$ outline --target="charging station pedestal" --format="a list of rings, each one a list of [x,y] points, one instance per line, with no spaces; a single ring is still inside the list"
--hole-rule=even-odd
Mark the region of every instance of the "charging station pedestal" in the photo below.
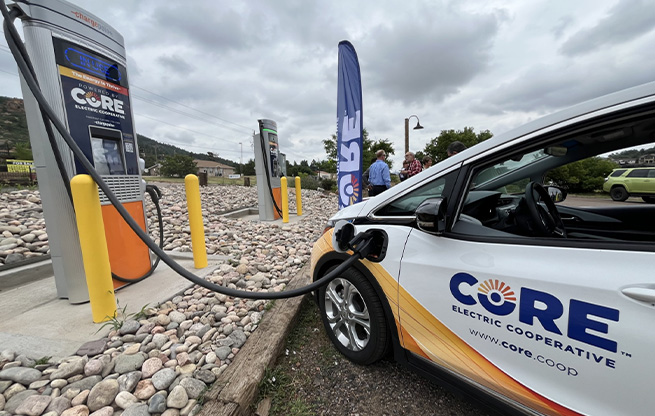
[[[282,218],[275,206],[275,203],[281,210],[281,184],[280,179],[282,175],[282,171],[280,167],[280,156],[278,143],[277,126],[275,122],[271,120],[263,119],[258,121],[260,132],[254,134],[253,138],[255,153],[255,163],[257,183],[259,215],[260,220],[265,221],[270,221]]]
[[[138,149],[129,94],[126,55],[122,36],[104,21],[77,6],[62,0],[22,0],[9,6],[21,10],[25,45],[35,70],[41,89],[49,104],[67,127],[71,135],[98,172],[137,222],[146,230],[144,202],[145,183],[141,178]],[[31,143],[37,172],[58,296],[74,303],[86,302],[89,298],[73,208],[52,151],[38,104],[21,75],[21,83]],[[150,254],[148,248],[129,227],[101,190],[100,198],[112,272],[127,279],[136,279],[150,270]],[[55,137],[65,168],[67,180],[78,174],[87,173],[80,163],[75,161],[72,153],[56,130]],[[125,284],[114,280],[114,288]]]

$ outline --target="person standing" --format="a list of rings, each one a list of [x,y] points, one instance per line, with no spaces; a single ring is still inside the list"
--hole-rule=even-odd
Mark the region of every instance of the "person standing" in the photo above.
[[[429,156],[424,156],[422,160],[423,168],[423,170],[425,170],[432,166],[432,158]]]
[[[370,166],[376,161],[376,158],[372,158],[369,166],[364,172],[362,176],[363,190],[364,188],[367,192],[371,190],[371,185],[369,181]]]
[[[401,170],[398,175],[401,182],[407,179],[407,171],[409,164],[405,159],[403,162],[403,166]]]
[[[389,168],[386,162],[385,163],[386,154],[384,150],[381,149],[376,152],[376,160],[369,168],[368,182],[370,183],[369,196],[376,196],[391,187],[391,182]]]
[[[450,143],[447,148],[447,153],[448,157],[450,157],[466,149],[468,147],[459,141],[455,141],[451,143]]]
[[[409,163],[408,167],[404,172],[407,178],[409,178],[421,172],[423,168],[421,162],[415,158],[415,154],[412,152],[407,152],[405,156],[405,160]]]

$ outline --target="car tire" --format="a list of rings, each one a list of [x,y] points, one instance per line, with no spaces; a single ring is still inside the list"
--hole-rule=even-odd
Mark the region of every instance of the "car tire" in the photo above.
[[[372,285],[361,272],[353,268],[349,268],[333,280],[318,290],[318,301],[322,321],[330,339],[339,352],[355,364],[368,365],[378,361],[386,355],[390,342],[390,335],[381,301]]]
[[[645,202],[651,204],[655,204],[655,196],[643,196],[642,199]]]
[[[616,186],[610,190],[610,195],[612,199],[612,200],[617,201],[622,201],[620,202],[627,200],[629,196],[629,194],[625,188],[621,186]]]

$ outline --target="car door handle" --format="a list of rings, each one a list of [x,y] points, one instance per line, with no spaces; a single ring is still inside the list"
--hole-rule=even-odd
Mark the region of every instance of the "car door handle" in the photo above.
[[[636,300],[646,302],[655,302],[655,289],[640,287],[630,287],[628,288],[622,289],[622,293],[627,296]]]

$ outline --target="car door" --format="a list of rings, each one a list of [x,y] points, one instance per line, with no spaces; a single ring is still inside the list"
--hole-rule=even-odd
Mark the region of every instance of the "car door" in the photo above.
[[[648,181],[649,183],[648,174],[648,169],[634,169],[626,175],[626,185],[630,193],[641,193],[646,192],[647,186]]]
[[[643,184],[643,188],[640,192],[647,194],[650,194],[655,193],[655,169],[648,169],[647,171],[647,175],[644,179]]]
[[[614,247],[571,243],[561,240],[520,236],[498,237],[492,232],[456,232],[457,226],[440,236],[414,228],[408,237],[399,272],[399,322],[402,329],[404,347],[417,355],[461,376],[473,385],[487,389],[544,414],[591,414],[596,415],[649,414],[655,403],[648,379],[655,369],[650,353],[655,342],[655,276],[652,271],[655,255],[651,245],[615,243]],[[457,220],[474,224],[469,229],[485,229],[477,220],[461,217]]]

